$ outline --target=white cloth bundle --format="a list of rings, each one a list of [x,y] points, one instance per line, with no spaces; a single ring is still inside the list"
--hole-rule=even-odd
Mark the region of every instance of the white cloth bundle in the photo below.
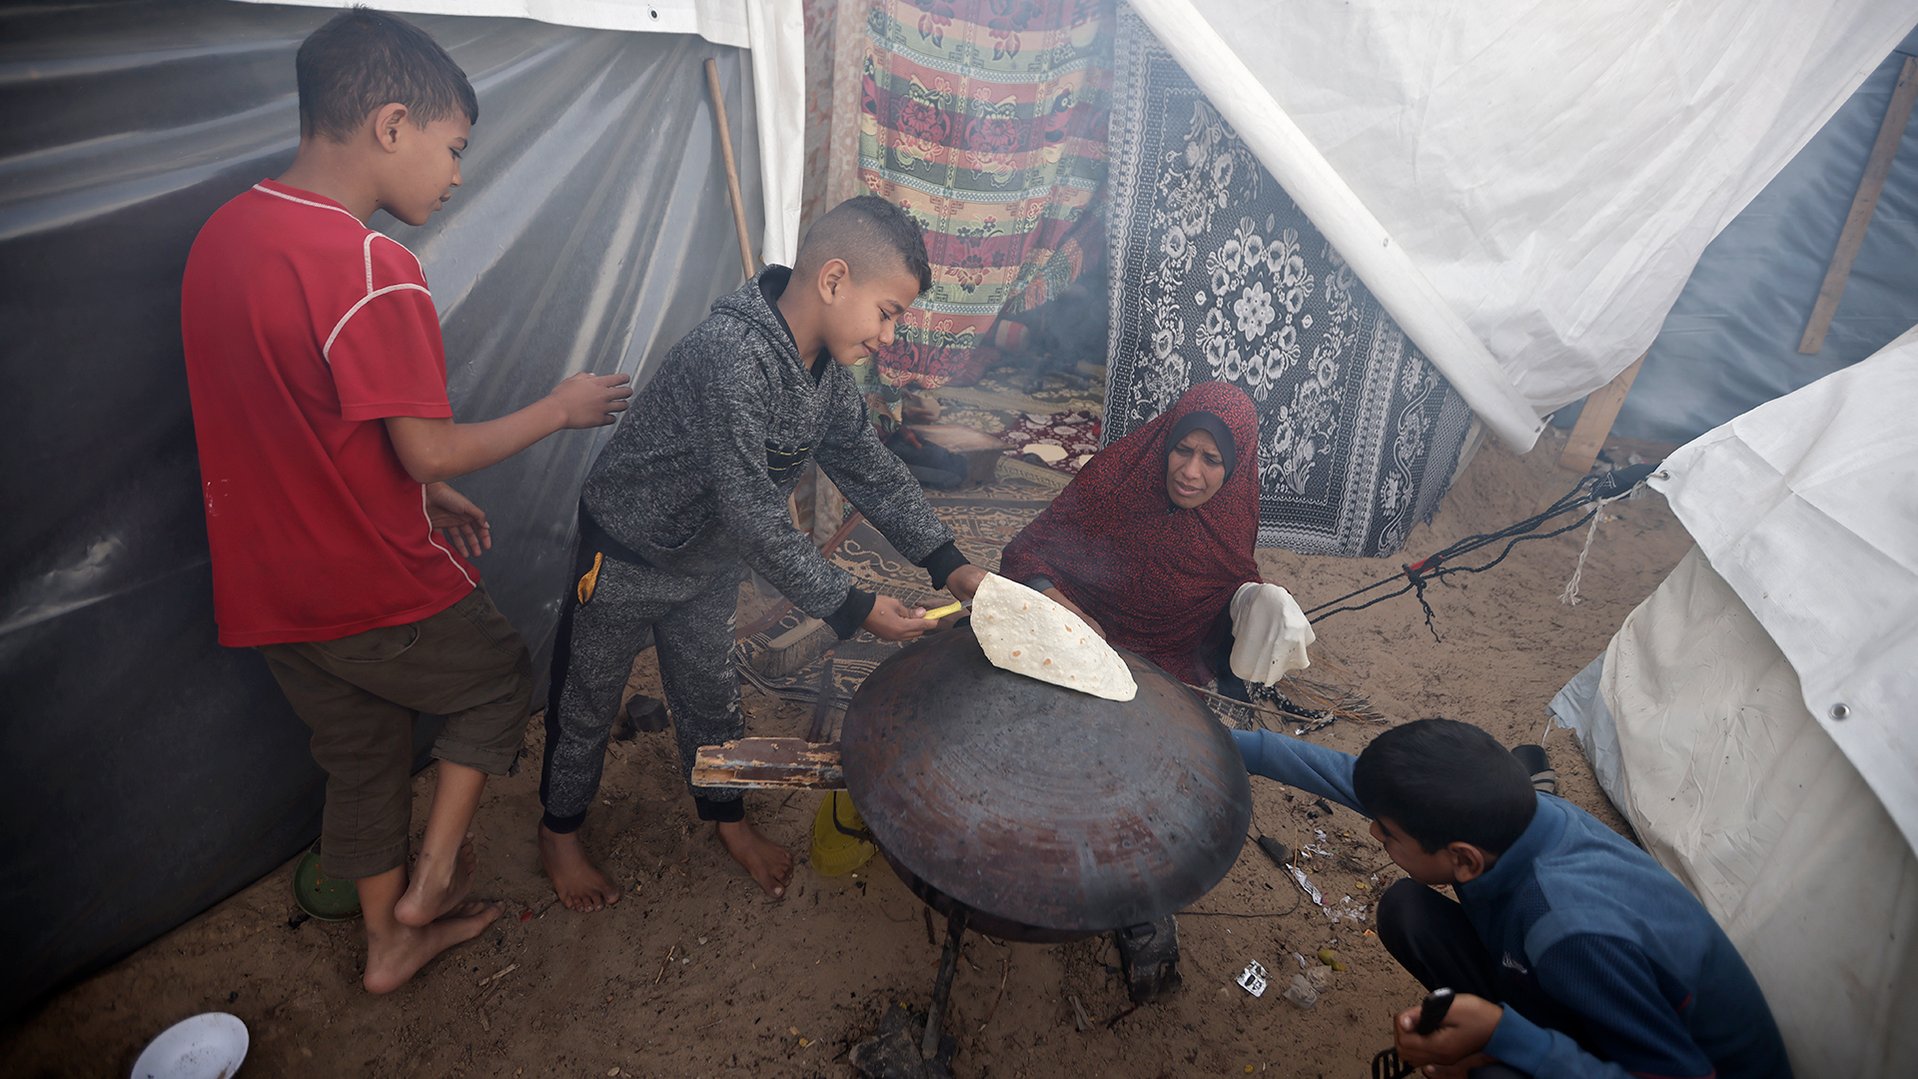
[[[1307,647],[1315,642],[1316,636],[1302,610],[1286,589],[1269,583],[1246,583],[1236,592],[1229,606],[1235,641],[1230,657],[1230,668],[1241,679],[1266,684],[1278,683],[1287,673],[1309,667]]]

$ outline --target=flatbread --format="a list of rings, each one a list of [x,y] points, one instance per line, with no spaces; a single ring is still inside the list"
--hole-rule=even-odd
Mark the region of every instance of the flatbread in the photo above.
[[[987,574],[973,600],[972,627],[988,659],[999,668],[1059,686],[1116,701],[1131,701],[1137,694],[1137,686],[1123,658],[1078,616],[1044,594],[996,574]]]

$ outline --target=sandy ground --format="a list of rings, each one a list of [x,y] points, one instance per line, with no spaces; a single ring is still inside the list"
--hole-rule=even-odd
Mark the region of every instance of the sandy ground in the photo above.
[[[847,1052],[895,1002],[924,1006],[939,957],[923,907],[877,862],[854,878],[823,878],[802,865],[784,902],[768,901],[724,856],[680,789],[667,733],[615,744],[587,839],[627,890],[615,909],[584,916],[553,906],[535,860],[536,766],[490,787],[479,817],[480,893],[503,899],[510,913],[480,938],[432,964],[415,983],[382,1000],[359,991],[359,925],[291,921],[290,864],[97,976],[56,995],[0,1035],[0,1075],[125,1075],[144,1042],[176,1020],[203,1010],[228,1010],[248,1023],[253,1043],[242,1075],[543,1076],[848,1075]],[[1331,921],[1250,844],[1228,878],[1180,920],[1186,987],[1174,1000],[1130,1011],[1111,948],[1102,938],[1058,946],[1010,945],[969,935],[948,1014],[957,1076],[1200,1075],[1365,1076],[1373,1053],[1390,1043],[1388,1017],[1419,995],[1360,920]],[[1549,697],[1604,647],[1615,627],[1679,560],[1690,541],[1659,497],[1649,494],[1612,507],[1583,576],[1583,603],[1569,608],[1557,599],[1585,538],[1579,533],[1520,547],[1498,569],[1430,590],[1441,640],[1435,642],[1410,596],[1321,622],[1314,675],[1360,692],[1393,721],[1437,714],[1476,722],[1509,744],[1539,740]],[[1533,514],[1572,485],[1553,465],[1561,443],[1550,436],[1523,459],[1488,446],[1473,460],[1439,514],[1396,559],[1346,560],[1261,551],[1261,565],[1309,608],[1458,539]],[[1275,784],[1255,780],[1255,827],[1297,848],[1327,834],[1308,872],[1336,905],[1359,910],[1397,875],[1355,816],[1341,809],[1329,816]],[[818,794],[754,794],[748,803],[764,829],[803,854]],[[1568,735],[1549,739],[1564,795],[1618,825]],[[1348,969],[1330,973],[1317,1007],[1304,1011],[1280,998],[1286,980],[1330,946]],[[807,713],[746,688],[755,734],[803,734]],[[1355,752],[1378,728],[1342,721],[1311,738]],[[1230,982],[1254,958],[1276,974],[1274,987],[1255,1000]],[[649,654],[635,670],[635,689],[659,693]],[[539,760],[538,723],[528,731],[528,761]],[[415,781],[422,812],[431,779]]]

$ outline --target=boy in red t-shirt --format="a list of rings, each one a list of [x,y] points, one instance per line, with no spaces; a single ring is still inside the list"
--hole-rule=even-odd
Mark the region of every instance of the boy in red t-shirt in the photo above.
[[[400,987],[434,955],[483,931],[501,912],[496,904],[467,901],[474,860],[467,834],[488,774],[503,774],[515,759],[530,709],[531,658],[465,561],[491,546],[485,514],[444,482],[498,462],[558,430],[610,424],[631,394],[626,375],[574,375],[533,405],[486,423],[455,424],[447,397],[440,326],[419,263],[406,248],[365,225],[378,209],[417,227],[450,198],[478,106],[465,74],[428,35],[403,20],[363,9],[340,14],[306,39],[296,57],[302,139],[294,162],[277,180],[262,181],[215,212],[194,242],[183,280],[182,335],[202,473],[220,641],[231,647],[256,647],[312,735],[311,751],[328,776],[321,847],[323,873],[356,881],[368,938],[364,988],[378,994]],[[420,850],[409,874],[407,863],[413,718],[422,711],[448,717],[435,746],[437,782]]]

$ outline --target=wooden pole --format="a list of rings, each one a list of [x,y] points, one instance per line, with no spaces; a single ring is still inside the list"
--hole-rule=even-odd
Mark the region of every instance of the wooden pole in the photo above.
[[[745,276],[750,279],[756,272],[755,261],[750,243],[737,167],[731,141],[728,117],[715,59],[707,58],[704,63],[709,92],[712,100],[737,234],[740,255]]]
[[[1643,364],[1646,356],[1642,355],[1609,383],[1588,396],[1559,462],[1560,467],[1581,473],[1590,471]]]
[[[1801,354],[1818,354],[1845,288],[1852,264],[1860,250],[1875,207],[1892,166],[1903,133],[1918,98],[1918,57],[1908,57],[1904,62],[1859,185],[1798,349]]]

